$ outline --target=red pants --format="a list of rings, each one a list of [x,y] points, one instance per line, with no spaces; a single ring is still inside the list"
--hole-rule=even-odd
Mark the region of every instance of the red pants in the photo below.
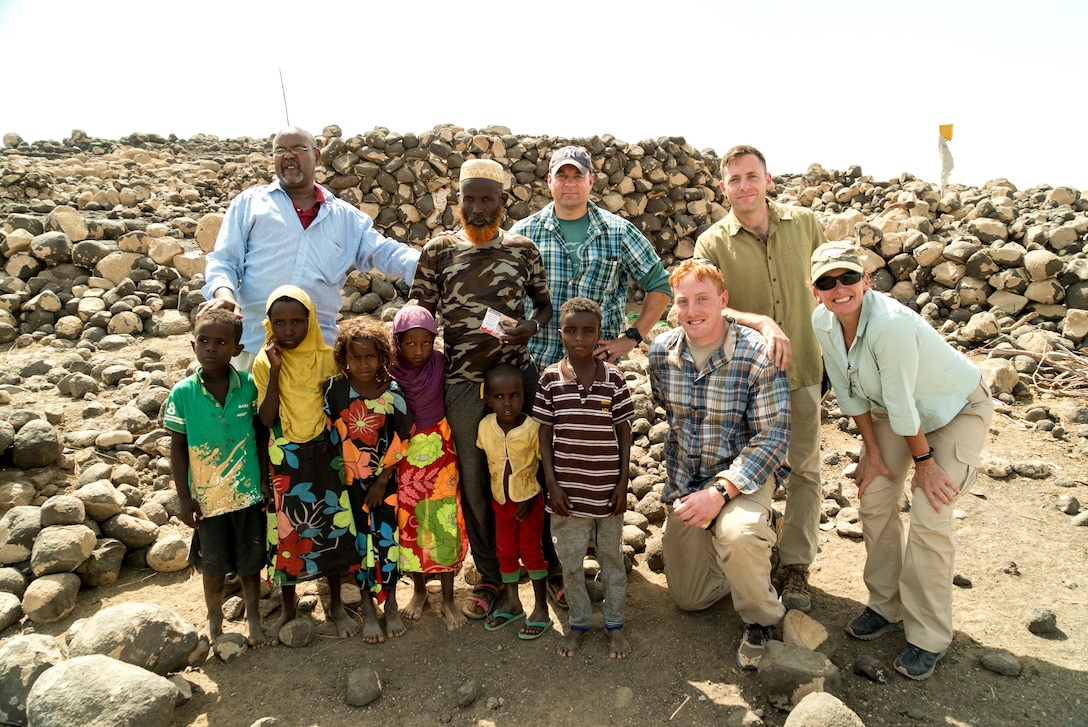
[[[546,577],[548,566],[542,552],[542,539],[544,519],[543,498],[538,494],[533,500],[533,504],[529,516],[521,522],[515,517],[520,503],[509,500],[503,505],[494,499],[496,550],[500,573],[504,583],[517,582],[521,563],[529,570],[531,578]]]

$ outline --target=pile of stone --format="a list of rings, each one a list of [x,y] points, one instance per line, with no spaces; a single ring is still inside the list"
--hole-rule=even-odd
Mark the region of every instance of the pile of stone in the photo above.
[[[202,282],[203,257],[213,244],[223,211],[240,189],[271,180],[270,139],[220,139],[202,134],[187,140],[138,133],[117,141],[94,139],[77,130],[63,142],[26,143],[9,133],[0,160],[0,251],[4,252],[5,276],[0,279],[0,342],[25,334],[67,339],[140,331],[162,336],[179,326],[170,311],[190,311]],[[1008,358],[1037,359],[1015,363],[1018,373],[1032,374],[1046,353],[1078,350],[1088,335],[1088,199],[1073,188],[1041,186],[1023,191],[1001,178],[979,188],[954,185],[945,190],[907,174],[882,182],[863,175],[859,166],[840,172],[813,165],[804,174],[775,177],[779,199],[814,209],[832,239],[854,239],[865,247],[875,286],[915,308],[958,343],[1002,349]],[[381,127],[346,139],[337,125],[324,128],[318,181],[373,217],[379,231],[418,246],[437,233],[455,228],[455,179],[465,158],[493,157],[510,170],[508,222],[521,219],[548,204],[547,165],[551,151],[569,142],[585,144],[595,161],[594,198],[602,207],[627,217],[647,235],[667,265],[691,256],[696,237],[728,211],[717,182],[719,159],[713,150],[696,150],[678,136],[627,144],[609,135],[584,139],[517,136],[502,126],[470,131],[444,124],[422,134],[398,134]],[[344,313],[382,313],[405,292],[362,271],[344,288]]]
[[[147,727],[171,724],[174,707],[192,698],[192,686],[176,672],[201,663],[209,653],[208,639],[172,611],[158,606],[133,602],[106,607],[88,619],[77,621],[58,639],[39,634],[23,634],[4,641],[0,648],[0,722],[6,725],[78,725]]]
[[[0,500],[5,511],[0,520],[0,631],[18,622],[24,614],[33,623],[46,624],[63,620],[74,610],[80,589],[114,584],[123,565],[168,573],[188,568],[189,532],[177,520],[177,493],[166,488],[146,495],[136,484],[136,469],[127,465],[110,466],[101,462],[86,467],[72,488],[64,484],[63,472],[49,467],[5,475]],[[65,492],[48,496],[43,493],[60,489]]]

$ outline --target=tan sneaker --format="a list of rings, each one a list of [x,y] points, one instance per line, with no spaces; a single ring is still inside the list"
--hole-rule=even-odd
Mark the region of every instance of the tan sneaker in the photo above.
[[[781,593],[781,600],[784,607],[788,610],[798,610],[808,614],[812,606],[808,582],[809,576],[809,570],[807,566],[799,564],[785,565],[781,567],[779,576],[782,582]]]

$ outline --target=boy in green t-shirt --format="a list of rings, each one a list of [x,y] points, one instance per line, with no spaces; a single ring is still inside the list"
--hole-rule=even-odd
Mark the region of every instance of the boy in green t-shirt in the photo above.
[[[208,635],[213,641],[222,634],[225,576],[236,573],[241,582],[247,619],[247,640],[252,647],[263,643],[259,610],[259,574],[266,562],[266,524],[265,503],[268,498],[266,448],[257,444],[267,442],[267,433],[257,418],[257,392],[250,373],[236,371],[230,364],[231,358],[241,352],[242,320],[230,311],[213,309],[196,317],[192,345],[200,368],[173,388],[167,400],[163,424],[171,433],[171,469],[181,504],[181,520],[194,529],[189,561],[202,572],[205,599],[208,611]]]

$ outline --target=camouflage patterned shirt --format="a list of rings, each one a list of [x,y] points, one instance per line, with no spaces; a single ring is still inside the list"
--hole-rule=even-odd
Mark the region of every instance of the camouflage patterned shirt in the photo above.
[[[481,383],[488,369],[500,363],[507,363],[524,370],[532,362],[526,346],[503,345],[498,339],[479,330],[488,307],[520,321],[525,317],[523,302],[528,297],[534,308],[548,304],[550,297],[545,272],[537,246],[530,239],[501,230],[490,243],[473,245],[461,231],[432,239],[425,245],[417,267],[411,293],[421,304],[433,306],[442,326],[446,360],[446,383]]]

